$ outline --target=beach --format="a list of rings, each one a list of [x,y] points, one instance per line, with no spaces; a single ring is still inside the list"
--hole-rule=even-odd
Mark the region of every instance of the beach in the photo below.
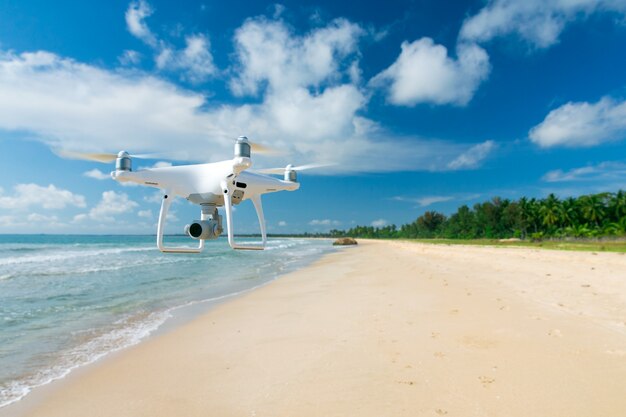
[[[329,254],[309,266],[285,275],[267,285],[217,305],[196,319],[110,356],[31,395],[17,404],[0,409],[0,416],[440,416],[626,416],[626,254],[573,252],[518,248],[436,245],[394,241],[360,241],[360,245]]]

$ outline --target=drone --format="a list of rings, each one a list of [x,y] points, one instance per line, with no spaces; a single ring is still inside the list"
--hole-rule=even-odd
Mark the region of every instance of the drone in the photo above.
[[[233,250],[263,250],[267,242],[266,226],[261,199],[262,194],[284,191],[294,191],[299,189],[300,185],[297,179],[297,171],[324,166],[317,164],[305,165],[297,167],[288,164],[285,168],[274,168],[252,171],[251,150],[255,148],[260,151],[268,149],[251,143],[246,136],[240,136],[235,140],[234,159],[211,163],[150,168],[132,171],[132,157],[127,151],[122,151],[117,154],[91,154],[65,153],[65,156],[107,162],[115,161],[115,171],[111,172],[111,178],[121,183],[131,183],[158,188],[164,190],[157,228],[157,246],[160,251],[166,253],[199,253],[203,250],[205,241],[219,238],[223,231],[222,217],[218,212],[218,207],[225,207],[228,243]],[[169,209],[174,197],[181,197],[201,207],[200,218],[185,226],[185,234],[199,242],[197,247],[166,247],[163,241],[164,229]],[[233,207],[246,200],[252,200],[259,222],[262,240],[261,245],[236,243],[233,222]],[[284,174],[283,180],[266,174]]]

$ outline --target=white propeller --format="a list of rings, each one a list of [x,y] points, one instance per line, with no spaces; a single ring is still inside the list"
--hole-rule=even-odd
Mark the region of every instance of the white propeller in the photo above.
[[[99,162],[104,163],[110,163],[115,161],[118,157],[118,153],[89,153],[79,152],[64,150],[59,150],[55,152],[63,158],[81,160],[86,160]],[[145,159],[158,159],[163,157],[163,154],[151,153],[153,154],[138,154],[128,155],[132,158]]]
[[[270,168],[255,170],[257,172],[265,174],[282,174],[286,171],[302,171],[311,169],[315,169],[329,167],[335,164],[307,164],[305,165],[297,166],[287,165],[286,167],[276,168]]]

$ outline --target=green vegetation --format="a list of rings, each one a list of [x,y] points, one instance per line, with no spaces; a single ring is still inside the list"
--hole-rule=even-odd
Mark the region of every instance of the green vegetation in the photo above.
[[[616,193],[602,193],[561,200],[551,193],[546,199],[522,198],[516,201],[496,197],[489,201],[475,204],[473,208],[463,205],[449,217],[435,211],[427,211],[413,222],[399,227],[392,225],[378,228],[367,226],[357,226],[346,231],[332,230],[329,235],[333,237],[344,236],[368,238],[443,239],[450,239],[441,243],[457,243],[460,238],[464,244],[467,240],[484,239],[475,241],[479,244],[492,244],[500,239],[518,238],[524,241],[518,244],[527,245],[528,241],[539,242],[544,246],[577,246],[583,250],[616,250],[625,246],[625,242],[590,242],[602,238],[626,238],[626,192],[621,190]],[[588,242],[567,242],[570,240],[584,240]]]
[[[433,244],[456,245],[471,245],[505,247],[531,247],[541,249],[572,250],[577,251],[606,252],[613,252],[626,253],[626,240],[609,240],[603,239],[589,240],[585,239],[567,240],[563,239],[555,240],[533,241],[526,240],[514,241],[504,241],[496,239],[407,239],[407,240]]]

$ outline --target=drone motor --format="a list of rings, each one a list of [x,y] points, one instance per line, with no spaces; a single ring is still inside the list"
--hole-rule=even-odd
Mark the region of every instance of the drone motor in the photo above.
[[[128,171],[128,172],[132,171],[132,163],[131,158],[128,152],[124,151],[120,151],[117,157],[116,162],[116,171]]]

